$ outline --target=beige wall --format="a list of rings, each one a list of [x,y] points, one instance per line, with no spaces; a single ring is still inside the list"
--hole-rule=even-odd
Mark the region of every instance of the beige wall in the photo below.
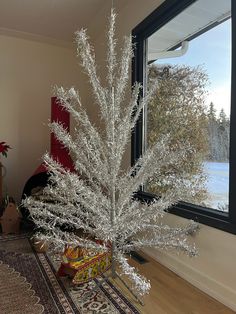
[[[146,249],[145,251],[153,257],[177,273],[181,276],[212,296],[227,305],[236,311],[236,236],[201,224],[200,232],[191,240],[195,242],[199,250],[199,257],[191,259],[189,257],[169,252],[165,252],[154,249]],[[128,0],[123,6],[119,7],[119,0],[115,3],[117,8],[118,18],[117,28],[119,39],[125,34],[129,34],[136,25],[141,21],[161,3],[161,1],[155,0]],[[104,64],[105,56],[104,34],[103,30],[105,23],[104,17],[96,27],[93,36],[96,39],[95,44],[97,57],[101,65]],[[167,223],[172,225],[183,224],[187,220],[167,213],[166,220]],[[110,8],[108,5],[104,12],[108,13]],[[126,164],[131,160],[127,157]],[[103,71],[101,77],[105,76]]]
[[[40,42],[1,35],[0,38],[0,141],[5,141],[10,144],[12,148],[9,152],[7,159],[3,157],[1,159],[7,170],[7,175],[4,181],[4,187],[6,191],[6,185],[10,195],[19,200],[22,192],[23,187],[26,181],[40,163],[40,159],[42,155],[49,147],[49,130],[47,124],[50,117],[50,99],[52,95],[52,86],[56,84],[66,86],[76,85],[79,80],[79,71],[75,57],[75,50],[67,48]]]

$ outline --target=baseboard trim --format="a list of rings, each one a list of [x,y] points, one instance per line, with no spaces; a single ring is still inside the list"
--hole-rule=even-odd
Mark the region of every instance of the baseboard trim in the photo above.
[[[216,281],[212,278],[201,272],[182,262],[169,253],[165,252],[158,251],[154,249],[150,249],[146,248],[148,249],[143,249],[144,254],[145,253],[161,264],[169,269],[199,289],[215,299],[228,307],[236,312],[236,291]]]

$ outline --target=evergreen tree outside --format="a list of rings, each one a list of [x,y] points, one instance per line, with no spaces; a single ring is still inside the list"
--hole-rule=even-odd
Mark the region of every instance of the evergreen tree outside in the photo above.
[[[216,115],[216,111],[213,103],[211,103],[208,114],[208,133],[209,151],[209,155],[208,160],[215,162],[229,162],[229,146],[230,126],[230,119],[227,117],[223,108],[221,110],[218,117]]]
[[[217,130],[217,124],[216,111],[214,107],[214,105],[211,101],[207,115],[208,121],[208,138],[209,152],[208,159],[211,161],[215,160],[218,153],[218,149]]]

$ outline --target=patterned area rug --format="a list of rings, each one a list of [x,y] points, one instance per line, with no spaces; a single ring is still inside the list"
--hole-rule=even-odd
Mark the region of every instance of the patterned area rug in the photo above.
[[[0,314],[13,314],[37,313],[52,314],[56,313],[75,314],[86,314],[101,313],[114,314],[121,313],[125,314],[140,313],[118,289],[108,280],[104,282],[95,290],[93,289],[96,284],[94,281],[74,287],[69,278],[59,278],[55,275],[60,262],[59,258],[51,254],[35,253],[32,248],[28,236],[24,235],[15,236],[0,236],[0,279],[2,283],[4,278],[9,280],[4,280],[4,284],[0,285]],[[16,298],[20,285],[22,285],[21,293],[23,298]],[[15,299],[14,305],[8,301]],[[19,288],[13,290],[13,285]],[[96,279],[97,283],[102,279]],[[24,305],[24,310],[21,309]]]
[[[17,272],[12,268],[5,264],[0,261],[0,313],[8,313],[15,312],[13,313],[36,314],[42,314],[44,311],[44,307],[38,303],[40,299],[35,295],[35,291],[31,289],[31,285],[26,280],[26,278],[21,276],[19,272]]]

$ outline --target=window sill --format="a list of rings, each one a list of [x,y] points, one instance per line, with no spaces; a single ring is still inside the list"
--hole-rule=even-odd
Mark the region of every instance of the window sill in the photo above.
[[[216,210],[195,205],[186,203],[181,201],[180,203],[167,210],[167,212],[184,218],[191,219],[195,221],[221,230],[229,233],[236,234],[236,224],[229,221],[229,217],[228,213],[220,212]],[[141,201],[147,202],[151,202],[155,197],[155,195],[147,192],[140,191],[134,196]]]

